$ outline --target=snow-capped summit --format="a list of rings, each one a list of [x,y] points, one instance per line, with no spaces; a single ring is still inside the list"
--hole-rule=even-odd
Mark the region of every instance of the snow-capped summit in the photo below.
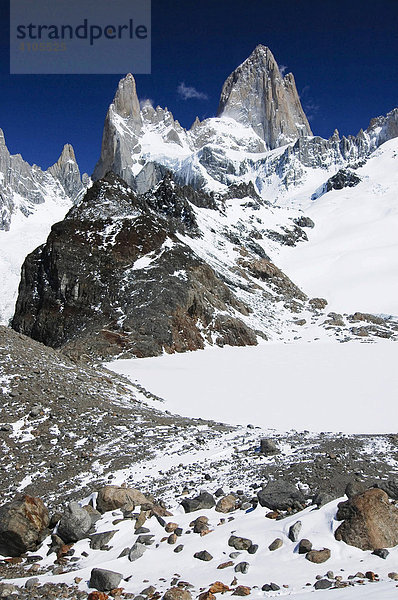
[[[282,76],[272,52],[265,46],[259,45],[247,59],[236,69],[232,72],[223,85],[218,112],[218,116],[230,116],[238,122],[250,127],[265,141],[270,150],[295,140],[300,137],[312,135],[309,123],[301,105],[294,78],[292,73]]]

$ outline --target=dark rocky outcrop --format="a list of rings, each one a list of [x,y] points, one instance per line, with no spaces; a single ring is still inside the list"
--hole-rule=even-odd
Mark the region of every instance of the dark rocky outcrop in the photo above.
[[[380,489],[374,488],[354,496],[347,501],[339,504],[336,516],[336,520],[344,520],[335,533],[335,538],[339,541],[343,541],[350,545],[365,550],[372,550],[395,547],[398,543],[398,509],[390,503],[387,493]]]
[[[256,335],[236,314],[249,315],[250,309],[238,299],[214,271],[177,237],[178,233],[193,236],[199,235],[190,201],[194,192],[180,187],[168,175],[155,191],[139,197],[118,177],[109,173],[106,178],[95,183],[80,203],[70,211],[64,221],[54,225],[46,244],[29,255],[24,263],[16,310],[12,325],[14,329],[55,348],[62,347],[73,356],[84,354],[106,357],[116,355],[152,356],[167,352],[193,350],[204,347],[205,342],[213,343],[214,336],[218,345],[256,345]]]
[[[354,187],[360,183],[361,179],[354,173],[346,169],[340,169],[336,174],[327,180],[326,185],[326,192],[330,191],[333,189],[338,190],[342,189],[346,187]]]

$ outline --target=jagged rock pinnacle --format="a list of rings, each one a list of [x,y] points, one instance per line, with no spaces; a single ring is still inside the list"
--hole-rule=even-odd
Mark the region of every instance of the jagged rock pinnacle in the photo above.
[[[218,112],[218,116],[225,116],[230,117],[245,125],[250,125],[254,130],[266,143],[269,148],[275,148],[300,137],[312,134],[308,121],[302,108],[295,84],[294,76],[290,73],[282,77],[275,59],[269,48],[259,45],[245,61],[227,78],[222,89]]]
[[[129,73],[119,83],[113,103],[115,112],[121,116],[121,117],[131,119],[139,124],[141,124],[140,106],[137,94],[135,81],[133,75]]]

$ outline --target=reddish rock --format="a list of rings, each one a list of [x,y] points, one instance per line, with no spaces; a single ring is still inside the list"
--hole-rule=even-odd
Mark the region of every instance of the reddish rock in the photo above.
[[[251,590],[251,588],[247,586],[239,585],[234,591],[232,595],[242,596],[246,596],[250,594]]]
[[[7,556],[19,556],[25,552],[35,550],[43,540],[46,534],[46,529],[49,524],[49,516],[48,511],[41,499],[27,495],[23,495],[4,505],[0,509],[0,554]]]
[[[229,591],[230,591],[230,588],[225,584],[219,581],[216,581],[210,586],[209,591],[211,594],[222,593]]]
[[[218,565],[217,569],[222,569],[230,567],[234,565],[234,562],[232,561],[229,561],[222,563],[219,565]]]
[[[106,593],[98,591],[92,591],[94,592],[90,592],[87,598],[87,600],[108,600],[109,596]]]
[[[344,520],[335,533],[335,539],[364,550],[374,550],[382,548],[390,548],[398,545],[398,509],[389,502],[388,494],[380,489],[374,488],[354,496],[347,501],[339,504],[336,516],[337,520]]]

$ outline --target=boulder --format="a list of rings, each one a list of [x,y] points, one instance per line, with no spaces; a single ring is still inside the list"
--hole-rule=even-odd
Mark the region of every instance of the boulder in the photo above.
[[[296,488],[296,486],[288,482],[281,480],[271,481],[261,490],[257,494],[258,499],[261,506],[270,508],[272,510],[287,510],[295,507],[302,508],[305,502],[305,498],[302,492]]]
[[[304,538],[300,540],[298,548],[298,553],[301,554],[306,554],[312,550],[312,542],[309,540],[305,538]]]
[[[76,502],[70,502],[63,515],[58,525],[57,534],[66,543],[75,542],[86,537],[92,526],[91,518],[87,511]]]
[[[189,498],[184,499],[181,503],[186,513],[197,511],[195,510],[209,509],[214,507],[216,503],[213,496],[209,493],[203,490],[199,495],[192,499],[187,499]]]
[[[42,542],[47,532],[46,529],[49,524],[49,512],[40,498],[24,495],[4,505],[0,509],[0,554],[7,556],[19,556],[23,553],[29,551],[36,550],[37,546]]]
[[[219,499],[216,505],[215,509],[217,512],[226,513],[233,511],[235,508],[236,503],[236,499],[234,495],[230,494],[226,496],[223,496],[225,497]]]
[[[99,490],[97,500],[97,509],[102,513],[109,511],[132,506],[133,510],[135,505],[140,505],[148,502],[146,497],[137,489],[120,487],[115,485],[110,485],[104,487]]]
[[[277,454],[279,451],[278,447],[276,446],[275,442],[267,438],[263,438],[260,442],[260,452],[266,456]]]
[[[205,561],[210,561],[214,558],[213,557],[208,551],[204,550],[203,551],[197,552],[194,555],[194,557],[200,560]]]
[[[294,542],[298,541],[298,539],[302,526],[302,525],[301,521],[297,521],[292,525],[290,526],[288,534],[289,539]]]
[[[189,591],[183,588],[177,587],[173,587],[168,590],[164,593],[163,600],[190,600],[193,598],[192,597]]]
[[[375,486],[376,487],[381,489],[387,493],[389,497],[395,500],[398,500],[398,479],[394,479],[396,480],[381,481],[376,483]]]
[[[115,530],[111,531],[98,533],[88,536],[90,537],[90,548],[96,550],[105,550],[109,549],[107,546],[108,542],[112,539],[116,532]]]
[[[228,541],[228,545],[235,548],[237,550],[248,550],[252,545],[252,541],[249,539],[231,535]]]
[[[283,546],[283,542],[281,538],[276,538],[268,547],[270,551],[274,551],[278,549]]]
[[[122,574],[108,570],[103,569],[99,568],[95,568],[91,570],[91,575],[89,583],[89,588],[94,588],[98,590],[103,592],[112,590],[118,587],[123,577]]]
[[[311,562],[316,564],[320,564],[327,561],[330,557],[331,553],[330,549],[325,548],[321,550],[312,550],[306,554],[306,559]]]
[[[327,579],[320,579],[314,584],[314,588],[317,590],[322,589],[327,589],[333,586],[333,582]]]
[[[344,520],[335,533],[335,538],[339,541],[343,541],[350,545],[365,550],[376,550],[382,548],[390,548],[398,545],[398,509],[390,503],[387,493],[380,489],[373,488],[355,496],[345,502],[339,503],[336,520]]]
[[[348,483],[345,489],[345,493],[346,495],[349,499],[353,497],[358,494],[362,493],[368,489],[368,487],[365,483],[355,480]]]
[[[132,547],[130,550],[129,555],[129,560],[132,562],[142,557],[147,548],[146,544],[141,544],[136,542]]]

